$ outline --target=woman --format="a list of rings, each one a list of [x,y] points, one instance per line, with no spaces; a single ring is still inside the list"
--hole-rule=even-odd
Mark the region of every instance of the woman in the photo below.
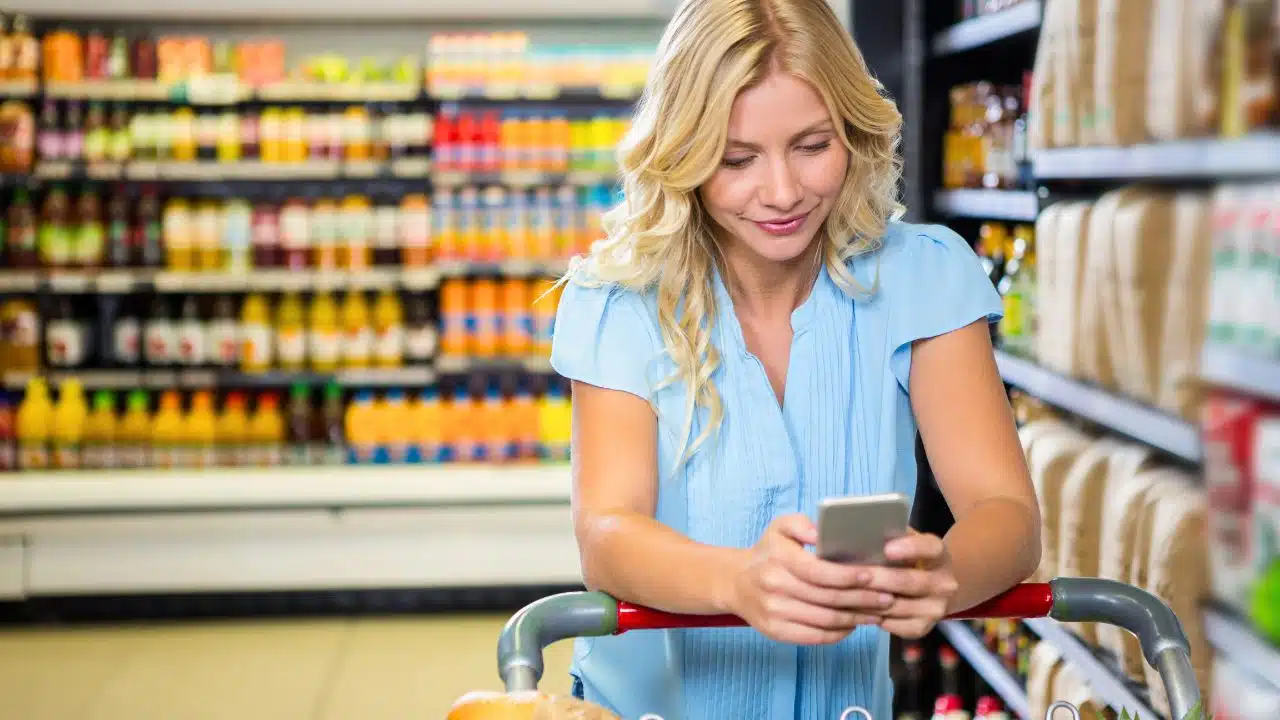
[[[946,228],[897,222],[899,116],[824,0],[684,0],[664,34],[650,81],[620,153],[625,199],[606,219],[607,236],[572,268],[558,311],[552,364],[573,382],[574,517],[586,584],[626,600],[678,613],[737,613],[753,628],[636,633],[577,642],[573,671],[580,693],[628,719],[655,712],[668,720],[726,718],[835,720],[848,705],[865,706],[877,719],[890,717],[889,634],[918,639],[946,614],[979,603],[1026,578],[1039,563],[1038,509],[991,349],[988,324],[1000,314],[1000,300],[965,242]],[[813,552],[815,507],[825,497],[891,492],[914,494],[916,427],[956,522],[944,539],[919,533],[888,544],[886,554],[909,569],[847,566],[821,561]]]

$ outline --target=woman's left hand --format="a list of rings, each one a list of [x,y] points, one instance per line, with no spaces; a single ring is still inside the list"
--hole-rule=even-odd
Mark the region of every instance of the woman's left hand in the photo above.
[[[910,639],[917,639],[927,635],[948,612],[950,601],[959,586],[951,567],[951,557],[942,539],[935,535],[913,533],[886,543],[885,551],[887,560],[897,566],[887,565],[867,568],[871,576],[865,588],[890,594],[894,599],[889,607],[876,613],[882,618],[880,626],[891,634]]]

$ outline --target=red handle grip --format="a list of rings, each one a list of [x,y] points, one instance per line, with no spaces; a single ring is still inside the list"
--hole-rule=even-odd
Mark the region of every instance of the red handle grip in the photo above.
[[[1046,583],[1029,583],[1016,586],[1008,591],[970,609],[949,615],[947,619],[966,619],[999,618],[1022,619],[1049,616],[1053,606],[1053,596],[1051,586]],[[616,634],[636,630],[724,627],[739,627],[747,625],[741,618],[731,615],[690,615],[669,613],[623,602],[618,602]]]

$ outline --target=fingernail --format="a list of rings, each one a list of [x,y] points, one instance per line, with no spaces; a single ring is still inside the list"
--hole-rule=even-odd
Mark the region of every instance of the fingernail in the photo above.
[[[886,594],[880,594],[877,599],[880,606],[885,607],[889,606],[893,601],[893,596]]]

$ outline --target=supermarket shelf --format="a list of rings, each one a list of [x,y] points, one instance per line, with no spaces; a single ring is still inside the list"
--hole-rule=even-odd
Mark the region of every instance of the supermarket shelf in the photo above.
[[[545,374],[552,373],[553,369],[548,358],[535,356],[510,358],[504,357],[481,358],[443,355],[436,359],[436,371],[441,374],[463,374],[476,372],[485,373],[494,373],[520,371],[530,373]]]
[[[38,85],[35,80],[29,81],[11,81],[0,82],[0,98],[27,98],[35,96],[38,91]]]
[[[1024,33],[1036,30],[1040,27],[1042,11],[1040,0],[1027,0],[1007,10],[963,21],[935,35],[932,42],[934,56],[943,56],[977,48]]]
[[[0,271],[0,293],[28,293],[33,292],[38,288],[39,282],[38,274],[33,271]]]
[[[506,187],[521,188],[561,185],[586,186],[615,183],[617,174],[597,171],[573,171],[565,173],[552,173],[536,171],[470,172],[456,171],[436,171],[431,173],[432,185],[438,187],[458,187],[470,185],[483,186],[501,185]]]
[[[86,389],[109,389],[122,390],[141,388],[154,390],[224,388],[285,388],[296,382],[319,385],[333,380],[346,387],[413,387],[429,385],[435,382],[438,374],[433,367],[406,366],[395,368],[366,368],[323,373],[304,371],[270,371],[257,373],[196,369],[113,370],[109,369],[60,370],[43,373],[49,382],[55,386],[70,378],[77,378]],[[10,372],[3,375],[3,387],[16,390],[24,388],[34,374],[27,372]]]
[[[1096,697],[1118,712],[1125,710],[1133,717],[1152,718],[1160,717],[1148,704],[1131,690],[1127,680],[1118,675],[1119,670],[1114,670],[1102,661],[1095,652],[1064,627],[1049,619],[1031,619],[1024,622],[1039,635],[1042,641],[1051,644],[1061,652],[1064,658],[1089,686]]]
[[[998,658],[988,651],[980,639],[967,625],[959,621],[945,621],[938,628],[956,651],[966,659],[974,669],[1004,701],[1008,709],[1018,717],[1025,718],[1030,716],[1028,696],[1021,683],[1006,670]]]
[[[434,288],[439,282],[440,272],[432,267],[402,269],[384,268],[345,271],[305,270],[258,270],[245,274],[221,272],[160,272],[155,275],[154,284],[157,290],[164,292],[224,292],[259,291],[266,292],[347,289],[372,289],[398,285],[411,290],[424,290]]]
[[[938,191],[934,197],[934,208],[936,212],[951,216],[1014,221],[1034,222],[1038,214],[1039,202],[1036,193],[1027,191],[973,190],[964,189]]]
[[[0,598],[15,600],[43,597],[107,596],[373,589],[489,588],[581,584],[581,576],[569,509],[570,477],[565,465],[419,465],[393,466],[288,467],[261,469],[18,474],[0,485]]]
[[[525,86],[492,86],[479,93],[460,87],[434,87],[427,91],[431,99],[444,102],[481,103],[502,103],[518,101],[588,103],[601,103],[634,102],[640,95],[641,87],[628,85],[562,88],[551,84]]]
[[[295,163],[269,163],[258,161],[216,162],[159,162],[133,161],[125,163],[101,162],[87,164],[67,161],[45,161],[36,166],[34,176],[46,180],[111,180],[212,182],[236,180],[257,181],[298,181],[384,179],[427,179],[430,174],[430,162],[425,158],[407,158],[386,162],[349,162],[322,160],[311,160]]]
[[[1007,353],[996,351],[996,358],[1002,378],[1007,382],[1050,404],[1191,462],[1200,462],[1202,451],[1198,430],[1193,424],[1159,410],[1105,391],[1083,382],[1069,378]]]
[[[1049,149],[1038,152],[1033,158],[1034,174],[1037,179],[1195,179],[1215,180],[1249,177],[1274,177],[1280,174],[1280,134],[1260,134],[1237,139],[1198,139],[1123,147],[1092,147]]]
[[[459,277],[475,275],[498,275],[507,277],[560,276],[567,270],[568,261],[541,261],[512,259],[493,262],[467,261],[447,261],[439,262],[434,266],[441,277]]]
[[[1280,649],[1261,638],[1238,617],[1214,607],[1208,607],[1203,610],[1206,637],[1218,653],[1225,657],[1238,667],[1248,669],[1280,691]]]
[[[1244,392],[1263,398],[1280,401],[1280,361],[1257,357],[1236,349],[1207,345],[1202,356],[1201,371],[1202,378],[1210,383]]]
[[[244,468],[189,471],[54,472],[17,474],[0,483],[0,518],[27,517],[33,515],[89,512],[300,509],[311,508],[490,506],[520,504],[567,506],[569,498],[569,474],[565,465],[431,465]]]

